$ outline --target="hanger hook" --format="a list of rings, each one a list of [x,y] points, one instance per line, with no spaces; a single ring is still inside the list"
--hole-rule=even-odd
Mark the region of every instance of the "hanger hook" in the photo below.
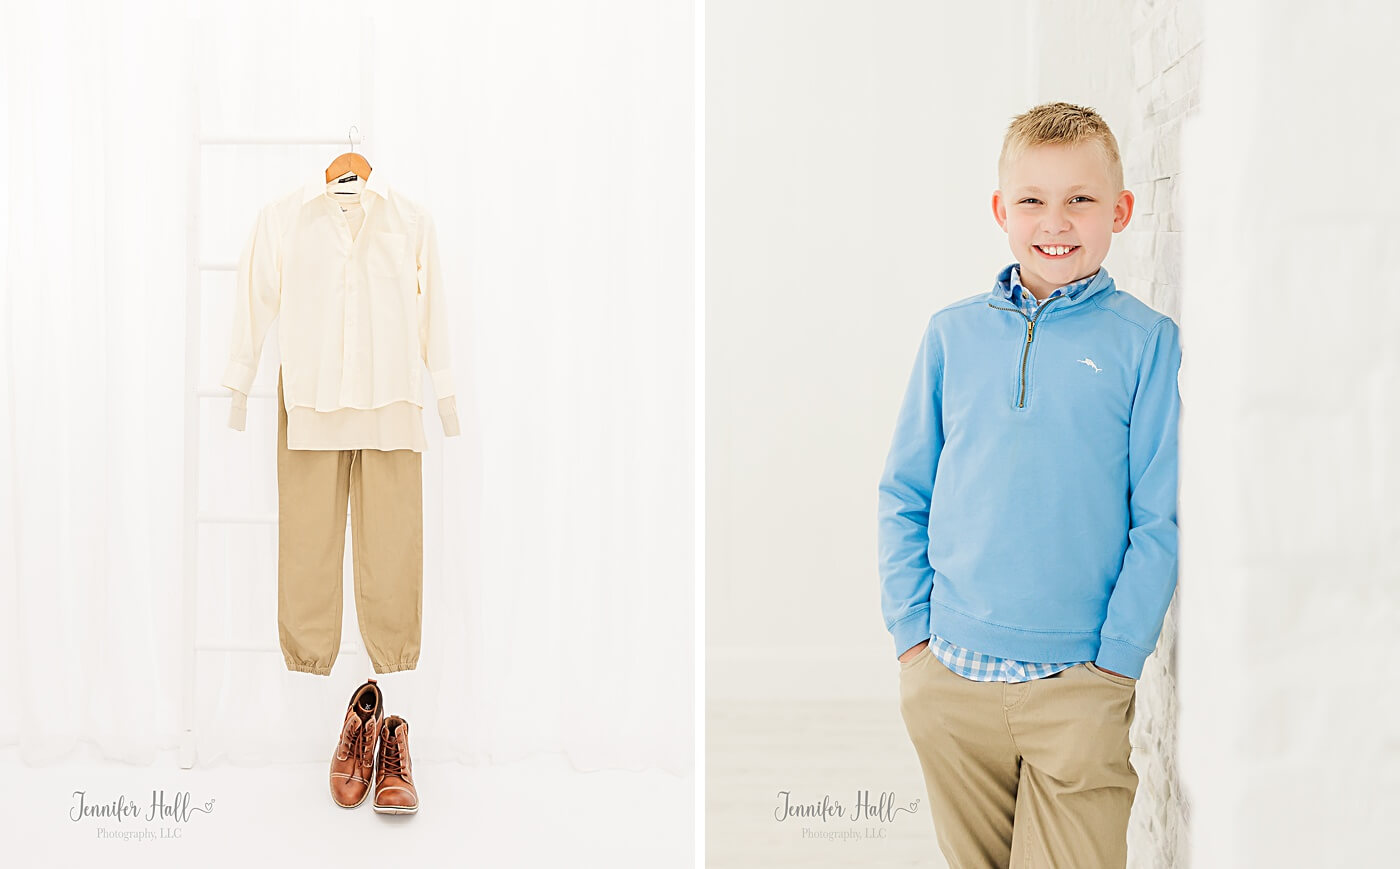
[[[353,133],[348,132],[347,136],[350,142],[350,151],[353,153],[354,148]],[[358,133],[358,127],[355,125],[351,125],[350,130]]]

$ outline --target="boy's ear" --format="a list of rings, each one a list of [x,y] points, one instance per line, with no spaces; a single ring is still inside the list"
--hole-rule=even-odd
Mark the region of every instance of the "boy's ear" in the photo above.
[[[1115,231],[1120,231],[1128,225],[1134,210],[1135,198],[1131,190],[1125,189],[1120,193],[1115,206]]]
[[[1006,227],[1006,217],[1000,189],[993,191],[991,204],[994,218],[1004,231]]]

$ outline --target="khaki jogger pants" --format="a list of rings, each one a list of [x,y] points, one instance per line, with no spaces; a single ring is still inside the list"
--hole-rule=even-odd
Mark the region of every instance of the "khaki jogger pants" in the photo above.
[[[1130,761],[1129,729],[1135,713],[1136,679],[1109,674],[1091,663],[1081,663],[1047,677],[1019,683],[974,681],[954,673],[927,648],[900,665],[901,713],[921,763],[939,846],[951,869],[1123,869],[1127,860],[1126,831],[1139,777]]]
[[[278,610],[280,644],[289,670],[328,676],[337,657],[341,639],[347,500],[350,512],[356,613],[365,648],[376,674],[415,669],[419,657],[422,615],[422,454],[411,450],[290,450],[287,445],[287,414],[279,369],[277,470],[279,515]]]

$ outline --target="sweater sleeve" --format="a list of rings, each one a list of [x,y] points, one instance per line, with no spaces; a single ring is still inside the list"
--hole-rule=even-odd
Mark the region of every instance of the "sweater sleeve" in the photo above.
[[[930,638],[929,612],[934,573],[927,556],[930,539],[929,517],[934,479],[944,440],[941,412],[943,356],[931,317],[922,339],[904,395],[878,489],[878,545],[882,612],[886,629],[893,635],[897,655]]]
[[[1100,631],[1101,643],[1095,664],[1138,679],[1146,659],[1155,648],[1176,585],[1178,560],[1177,498],[1178,490],[1178,428],[1180,409],[1178,378],[1181,361],[1179,328],[1170,317],[1163,317],[1147,336],[1138,370],[1138,378],[1129,419],[1129,540],[1119,574],[1109,600],[1106,619]]]
[[[279,233],[271,206],[265,206],[260,212],[240,255],[236,277],[228,362],[220,383],[233,391],[228,426],[237,430],[244,430],[246,400],[256,373],[267,332],[279,313],[281,289],[280,272]]]
[[[456,392],[451,369],[451,356],[448,329],[448,314],[434,219],[425,211],[419,218],[419,229],[416,240],[420,354],[429,371],[435,396],[438,400],[438,410],[445,436],[460,436],[455,396]]]

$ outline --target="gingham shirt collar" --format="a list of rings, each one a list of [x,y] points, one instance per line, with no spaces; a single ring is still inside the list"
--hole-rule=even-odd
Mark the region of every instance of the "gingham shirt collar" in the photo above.
[[[1032,315],[1043,302],[1039,300],[1020,282],[1019,264],[1011,267],[1010,279],[1005,285],[1003,296],[1023,310]],[[1056,289],[1049,294],[1046,300],[1062,295],[1066,295],[1073,299],[1079,296],[1082,292],[1104,270],[1102,265],[1095,273]]]

